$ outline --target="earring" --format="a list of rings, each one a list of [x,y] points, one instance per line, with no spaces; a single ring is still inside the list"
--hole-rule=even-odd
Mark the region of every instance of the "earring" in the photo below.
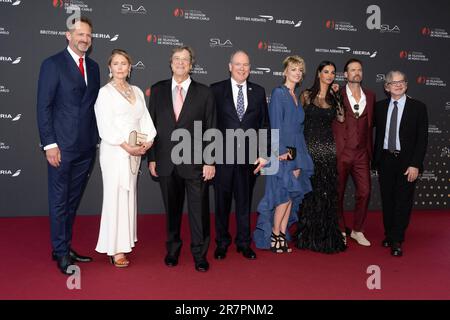
[[[128,78],[131,78],[131,69],[129,69]]]
[[[110,68],[109,73],[109,78],[112,78],[112,73]]]

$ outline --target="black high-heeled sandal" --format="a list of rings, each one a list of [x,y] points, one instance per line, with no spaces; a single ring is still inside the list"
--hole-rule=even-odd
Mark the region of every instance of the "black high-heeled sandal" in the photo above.
[[[283,253],[284,252],[290,253],[293,251],[291,250],[293,249],[289,248],[288,243],[286,238],[286,234],[280,231],[279,239],[280,243],[280,247]]]
[[[272,231],[271,238],[271,243],[270,250],[275,253],[283,253],[283,251],[280,245],[280,239],[279,241],[280,236],[279,235],[275,235]]]

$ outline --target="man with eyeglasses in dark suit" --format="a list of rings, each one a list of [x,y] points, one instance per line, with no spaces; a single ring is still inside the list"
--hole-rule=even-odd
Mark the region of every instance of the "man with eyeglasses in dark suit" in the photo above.
[[[428,142],[428,116],[425,104],[406,95],[407,87],[407,80],[405,74],[400,71],[390,71],[385,78],[385,91],[390,94],[390,98],[377,102],[374,111],[375,141],[373,167],[378,170],[382,204],[385,238],[382,242],[382,247],[391,248],[391,256],[399,257],[403,256],[402,244],[405,238],[405,233],[410,220],[414,196],[415,186],[419,173],[423,171],[423,164]]]

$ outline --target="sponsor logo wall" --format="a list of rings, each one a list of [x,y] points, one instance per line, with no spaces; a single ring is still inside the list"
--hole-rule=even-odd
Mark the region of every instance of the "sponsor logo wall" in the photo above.
[[[432,4],[381,0],[376,2],[347,0],[302,2],[287,0],[277,3],[252,0],[242,1],[219,1],[197,0],[183,3],[173,0],[94,0],[0,0],[0,183],[1,189],[0,216],[47,215],[47,164],[40,148],[36,120],[36,100],[37,80],[41,62],[47,57],[65,48],[66,19],[78,13],[88,16],[94,23],[92,58],[100,64],[102,85],[108,80],[107,60],[113,48],[122,48],[129,52],[133,59],[132,83],[140,87],[148,98],[153,83],[170,77],[169,56],[174,46],[191,45],[194,49],[197,58],[191,74],[197,81],[208,84],[227,78],[229,57],[234,50],[245,49],[251,57],[250,80],[265,87],[269,102],[272,89],[283,82],[282,60],[288,55],[297,54],[305,59],[307,73],[301,89],[310,88],[315,76],[315,69],[321,60],[331,60],[337,65],[336,82],[345,86],[343,67],[348,58],[355,57],[364,62],[364,85],[376,92],[378,100],[385,98],[383,87],[385,75],[390,69],[399,69],[407,74],[409,82],[409,95],[427,103],[429,115],[429,147],[425,162],[426,170],[418,182],[415,203],[415,208],[448,209],[450,201],[449,183],[450,149],[449,141],[450,93],[448,89],[450,64],[449,58],[450,1],[436,0]],[[152,180],[143,164],[139,185],[139,213],[164,213],[158,183]],[[101,174],[97,160],[79,210],[80,214],[97,214],[101,212],[102,190]],[[381,209],[377,176],[372,174],[373,188],[370,209]],[[253,210],[263,194],[265,180],[261,176],[255,189]],[[353,204],[353,185],[350,181],[345,204],[349,209]],[[211,192],[211,208],[213,208],[213,193]]]

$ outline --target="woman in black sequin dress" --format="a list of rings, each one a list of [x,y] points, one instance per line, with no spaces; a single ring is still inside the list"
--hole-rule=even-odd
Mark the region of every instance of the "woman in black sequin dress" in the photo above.
[[[312,87],[301,94],[301,101],[305,111],[304,132],[307,145],[315,167],[314,174],[311,179],[313,191],[306,195],[300,208],[296,246],[301,249],[308,249],[319,252],[328,253],[337,253],[345,250],[346,246],[344,239],[338,225],[337,206],[337,176],[336,151],[331,124],[335,120],[343,122],[344,118],[339,90],[332,90],[336,68],[334,63],[329,61],[322,61],[317,68],[315,81]]]

